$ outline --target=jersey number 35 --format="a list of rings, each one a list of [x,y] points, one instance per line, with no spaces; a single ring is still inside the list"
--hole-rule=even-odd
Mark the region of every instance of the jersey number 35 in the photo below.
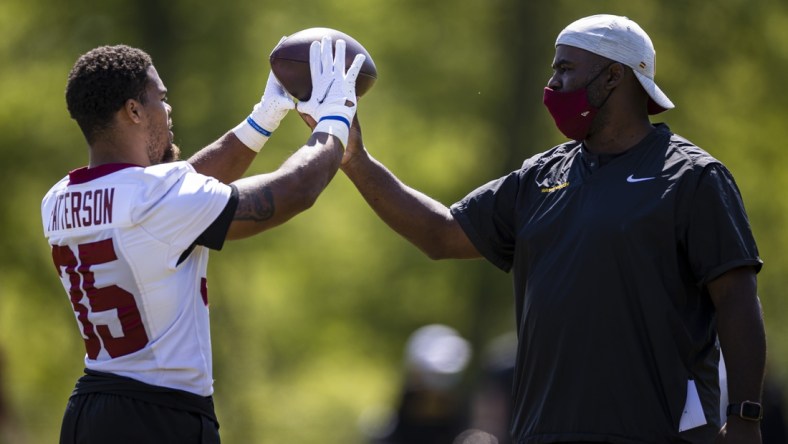
[[[91,243],[79,244],[76,256],[69,246],[52,246],[52,256],[57,272],[61,277],[64,271],[70,279],[69,297],[77,319],[81,326],[87,354],[90,359],[97,359],[102,346],[112,358],[126,355],[142,349],[149,342],[134,296],[117,285],[112,285],[99,288],[95,287],[95,279],[91,266],[117,261],[112,238]],[[111,323],[120,324],[121,335],[113,334],[110,328]],[[94,324],[90,319],[107,319],[108,315],[113,321],[106,324]]]

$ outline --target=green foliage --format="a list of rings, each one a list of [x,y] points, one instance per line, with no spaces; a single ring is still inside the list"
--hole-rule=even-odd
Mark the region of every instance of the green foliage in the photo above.
[[[785,169],[785,96],[778,88],[788,71],[788,8],[784,3],[723,0],[717,2],[643,1],[552,2],[549,7],[538,2],[352,1],[341,4],[285,1],[278,4],[233,0],[197,7],[185,0],[165,2],[153,0],[52,3],[6,0],[0,4],[0,186],[6,191],[0,207],[0,348],[6,363],[0,380],[20,434],[29,442],[55,442],[66,398],[81,371],[84,352],[69,305],[54,274],[40,222],[40,199],[53,182],[86,162],[85,142],[66,112],[63,94],[66,76],[77,55],[95,46],[123,42],[149,50],[170,93],[177,141],[188,156],[245,117],[262,92],[267,72],[267,54],[281,36],[312,26],[336,27],[358,38],[374,56],[381,78],[358,107],[368,149],[407,183],[449,205],[480,184],[518,168],[524,158],[561,141],[541,103],[542,88],[549,76],[555,36],[568,21],[599,11],[625,14],[640,22],[651,35],[658,52],[658,82],[678,106],[659,118],[725,162],[737,178],[766,264],[759,280],[769,337],[771,374],[788,383],[788,306],[780,291],[788,285],[786,218],[788,203],[780,194],[788,185]],[[480,350],[490,338],[514,328],[509,277],[483,261],[433,262],[391,231],[373,214],[341,172],[314,207],[281,227],[248,240],[228,244],[222,252],[212,254],[209,276],[218,412],[225,442],[361,443],[356,420],[367,410],[391,405],[396,399],[401,379],[402,348],[409,333],[422,324],[440,322],[454,326]],[[261,154],[249,173],[273,170],[304,141],[309,132],[296,116],[289,117]]]

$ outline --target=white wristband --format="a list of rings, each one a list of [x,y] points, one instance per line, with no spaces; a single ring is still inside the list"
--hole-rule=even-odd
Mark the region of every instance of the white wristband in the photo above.
[[[349,135],[349,122],[344,117],[338,116],[324,116],[318,123],[312,133],[321,132],[330,134],[339,138],[343,145],[343,148],[347,146]]]
[[[238,138],[242,142],[249,148],[255,152],[259,152],[270,137],[272,133],[261,126],[250,116],[231,130]]]

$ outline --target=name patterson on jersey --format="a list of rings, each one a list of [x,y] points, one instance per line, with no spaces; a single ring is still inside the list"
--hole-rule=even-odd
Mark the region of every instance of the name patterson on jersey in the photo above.
[[[113,207],[115,200],[115,187],[99,189],[89,189],[80,191],[74,190],[59,194],[55,199],[48,225],[47,231],[53,231],[109,224],[113,223]]]

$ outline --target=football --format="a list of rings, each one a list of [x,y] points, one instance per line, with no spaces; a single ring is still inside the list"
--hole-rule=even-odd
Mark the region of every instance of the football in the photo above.
[[[372,58],[365,48],[354,38],[342,32],[328,28],[310,28],[295,33],[284,38],[272,51],[269,58],[271,68],[274,75],[287,92],[300,101],[305,101],[310,98],[312,89],[309,59],[310,44],[314,41],[320,41],[324,35],[330,36],[335,49],[336,40],[343,39],[346,43],[346,69],[350,66],[357,54],[364,54],[366,57],[356,81],[356,95],[360,97],[370,89],[377,79],[377,70]]]

